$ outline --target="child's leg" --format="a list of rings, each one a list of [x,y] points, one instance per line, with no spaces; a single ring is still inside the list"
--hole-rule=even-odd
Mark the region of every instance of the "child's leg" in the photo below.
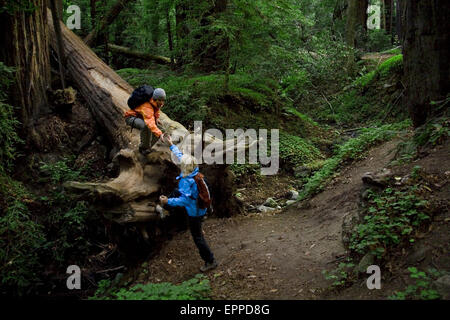
[[[127,117],[126,120],[127,125],[132,126],[132,128],[136,128],[140,130],[140,140],[141,140],[139,148],[144,150],[152,148],[151,147],[152,134],[151,132],[143,120],[139,118],[135,117]]]

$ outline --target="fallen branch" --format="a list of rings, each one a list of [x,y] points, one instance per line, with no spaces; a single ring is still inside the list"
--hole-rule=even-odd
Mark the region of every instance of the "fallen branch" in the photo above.
[[[114,52],[117,53],[125,55],[130,57],[135,58],[141,59],[149,61],[154,61],[161,64],[171,64],[171,59],[167,57],[156,55],[154,55],[147,53],[131,49],[131,48],[121,46],[113,44],[109,44],[109,49]]]
[[[114,268],[104,270],[96,271],[96,273],[105,273],[119,270],[125,268],[125,266],[121,265],[123,266],[121,266]]]

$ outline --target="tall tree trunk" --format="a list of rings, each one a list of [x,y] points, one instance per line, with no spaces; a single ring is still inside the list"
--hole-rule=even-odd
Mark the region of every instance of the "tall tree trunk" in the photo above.
[[[401,0],[395,0],[396,9],[395,22],[396,33],[398,38],[399,43],[403,43],[403,18],[404,14],[403,13],[403,9],[401,5]]]
[[[159,31],[160,33],[159,26],[161,14],[161,13],[159,9],[159,0],[156,0],[152,2],[152,7],[151,21],[149,22],[151,26],[151,36],[153,44],[155,48],[158,46],[159,38]]]
[[[392,8],[393,0],[384,0],[383,14],[384,16],[384,28],[386,32],[386,34],[391,34],[392,30]]]
[[[211,3],[211,8],[205,13],[203,15],[200,21],[200,25],[204,30],[208,30],[199,36],[202,42],[193,42],[196,44],[193,49],[193,56],[198,60],[199,69],[206,72],[215,71],[227,71],[228,67],[227,62],[230,58],[227,56],[230,52],[229,48],[230,42],[228,41],[228,37],[219,31],[209,31],[209,27],[217,17],[217,16],[226,11],[228,0],[216,0]]]
[[[364,40],[366,36],[367,30],[367,21],[368,17],[367,12],[368,4],[368,0],[349,0],[348,3],[347,13],[346,34],[346,41],[348,45],[357,48],[362,48],[364,45]]]
[[[171,63],[173,67],[174,64],[173,40],[172,31],[170,17],[169,13],[169,9],[167,6],[166,11],[166,23],[168,40],[170,55]]]
[[[90,0],[90,9],[91,25],[92,31],[95,27],[96,28],[97,9],[97,8],[96,4],[97,0]]]
[[[188,14],[192,5],[189,1],[192,0],[185,0],[176,2],[175,11],[175,15],[176,25],[175,29],[176,39],[176,54],[177,66],[180,67],[185,64],[189,50],[187,38],[190,31],[187,24]]]
[[[30,0],[35,8],[32,12],[27,12],[22,10],[9,13],[5,12],[0,14],[0,41],[2,45],[0,47],[0,60],[9,66],[14,66],[16,69],[16,77],[11,96],[13,105],[20,108],[20,121],[22,122],[23,136],[26,137],[28,142],[34,142],[39,141],[35,126],[35,122],[38,118],[40,112],[48,110],[47,89],[50,83],[50,72],[49,43],[47,17],[47,0]]]
[[[404,74],[406,90],[405,102],[415,127],[422,125],[433,112],[430,102],[443,100],[450,91],[450,51],[449,47],[450,39],[450,25],[449,21],[450,11],[450,1],[444,0],[421,0],[413,1],[401,0],[401,6],[405,14],[403,23],[404,31],[403,43],[404,63]]]
[[[196,2],[192,0],[183,0],[176,3],[176,25],[177,47],[177,59],[179,67],[189,62],[194,62],[196,68],[204,72],[215,71],[217,70],[226,71],[226,57],[227,51],[225,35],[219,31],[212,31],[207,27],[212,24],[215,18],[227,9],[228,0],[215,0],[217,1],[207,0],[203,1],[201,6]],[[198,32],[195,36],[189,35],[190,31],[188,26],[190,23],[197,24],[197,28],[202,28],[203,32]]]
[[[63,51],[63,47],[61,31],[60,24],[58,23],[54,24],[55,30],[56,39],[58,44],[57,49],[58,64],[59,68],[61,83],[62,89],[65,89],[65,78],[64,69],[63,65],[65,64],[65,56]],[[52,13],[52,20],[57,21],[61,20],[61,16],[59,16],[59,14],[56,0],[49,0]]]
[[[92,46],[99,37],[104,34],[107,28],[114,20],[127,5],[136,0],[117,0],[108,12],[104,16],[100,22],[98,26],[94,27],[92,31],[85,37],[84,41],[88,46]]]

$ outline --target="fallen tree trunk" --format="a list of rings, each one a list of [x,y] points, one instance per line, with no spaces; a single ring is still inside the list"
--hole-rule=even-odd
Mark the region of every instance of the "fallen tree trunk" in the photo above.
[[[110,50],[116,53],[122,54],[130,57],[135,58],[141,59],[149,61],[154,61],[160,64],[169,64],[171,63],[171,59],[167,57],[156,55],[154,55],[129,48],[113,44],[109,44],[108,46]]]
[[[78,90],[85,100],[92,114],[112,144],[117,150],[112,160],[119,168],[120,172],[118,177],[101,183],[95,182],[82,183],[78,182],[69,182],[64,186],[70,190],[89,194],[91,199],[102,206],[102,212],[112,220],[120,224],[133,223],[142,224],[158,218],[155,212],[156,201],[161,192],[168,194],[176,183],[174,178],[179,172],[171,162],[170,151],[166,145],[159,140],[153,147],[154,152],[145,157],[137,151],[140,138],[138,130],[131,131],[125,124],[123,113],[128,109],[127,100],[133,88],[95,55],[87,45],[61,22],[61,27],[64,53],[67,58],[66,66]],[[233,197],[234,191],[232,174],[226,166],[222,165],[201,168],[210,181],[215,208],[215,213],[220,216],[228,216],[241,210],[240,203]],[[190,132],[181,124],[172,120],[161,111],[160,120],[160,126],[162,131],[170,135],[174,143],[184,152],[188,150],[194,150]],[[219,141],[212,136],[207,135],[204,139],[204,146],[214,143],[222,143],[229,147],[228,141]],[[57,48],[56,38],[53,33],[50,38],[53,49]],[[48,10],[48,19],[51,31],[54,32],[52,17]],[[145,239],[147,233],[142,225],[137,225]],[[233,143],[231,148],[237,150],[243,146],[236,147]],[[244,147],[249,148],[248,142]]]

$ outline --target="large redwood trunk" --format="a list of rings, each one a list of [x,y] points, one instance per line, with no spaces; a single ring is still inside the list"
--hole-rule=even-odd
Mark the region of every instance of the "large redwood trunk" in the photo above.
[[[403,19],[402,24],[403,30],[404,76],[406,89],[405,102],[415,127],[422,125],[433,111],[430,101],[442,101],[450,91],[450,63],[449,59],[450,53],[449,45],[450,41],[450,25],[449,21],[450,11],[450,1],[442,0],[424,0],[410,1],[402,0],[402,7]]]
[[[22,123],[22,136],[26,137],[27,145],[35,144],[39,149],[39,134],[36,130],[36,122],[41,112],[48,110],[47,91],[50,81],[49,39],[48,35],[47,12],[47,0],[32,0],[31,2],[36,8],[30,12],[22,10],[18,10],[14,12],[4,12],[0,14],[0,60],[9,66],[14,66],[16,69],[16,76],[14,85],[11,94],[12,104],[20,110],[20,120]]]

